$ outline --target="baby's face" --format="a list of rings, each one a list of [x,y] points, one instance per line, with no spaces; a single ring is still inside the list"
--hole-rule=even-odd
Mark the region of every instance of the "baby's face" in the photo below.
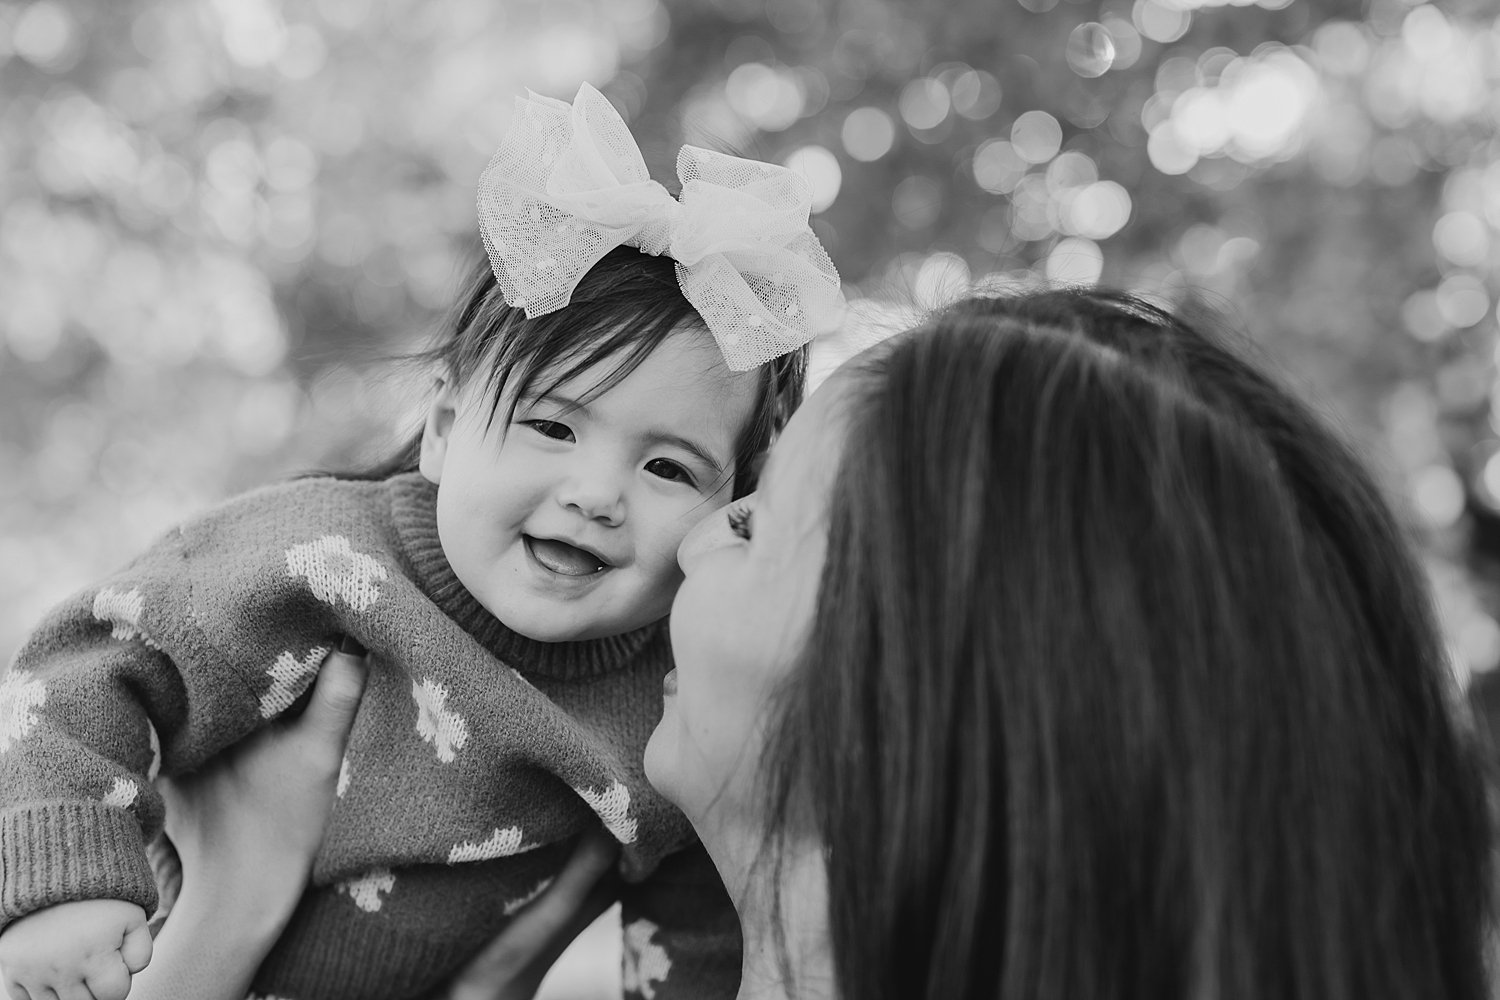
[[[621,634],[666,616],[682,577],[675,554],[688,529],[731,497],[736,437],[752,413],[758,374],[730,372],[707,331],[693,327],[673,334],[624,379],[606,391],[581,402],[609,369],[603,365],[588,369],[542,398],[522,398],[509,425],[503,423],[504,405],[488,430],[490,409],[483,388],[440,392],[429,411],[420,470],[438,486],[437,525],[442,548],[459,581],[503,624],[531,638],[552,643]]]

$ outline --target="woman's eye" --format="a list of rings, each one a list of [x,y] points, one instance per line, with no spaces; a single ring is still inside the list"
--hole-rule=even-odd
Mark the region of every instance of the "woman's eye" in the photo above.
[[[548,438],[565,441],[571,441],[573,436],[569,427],[561,423],[545,420],[527,420],[525,424]]]
[[[734,535],[742,540],[749,541],[752,536],[752,509],[748,506],[737,502],[729,505],[726,509],[727,520],[729,528]]]
[[[656,459],[648,462],[644,468],[651,474],[663,479],[674,482],[679,482],[689,485],[695,485],[695,481],[692,476],[684,467],[677,463],[666,459]]]

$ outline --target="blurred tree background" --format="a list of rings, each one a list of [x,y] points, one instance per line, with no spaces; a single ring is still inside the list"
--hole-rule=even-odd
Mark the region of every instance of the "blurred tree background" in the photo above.
[[[444,308],[463,257],[475,247],[474,186],[524,87],[568,100],[584,79],[600,87],[633,125],[658,179],[668,182],[676,145],[685,140],[786,163],[806,174],[816,194],[815,224],[849,284],[851,328],[819,346],[824,369],[879,325],[968,289],[1040,279],[1123,284],[1173,303],[1207,303],[1260,343],[1371,454],[1422,541],[1462,678],[1485,675],[1500,659],[1495,582],[1500,571],[1500,456],[1494,299],[1500,287],[1500,22],[1493,4],[1378,0],[1102,0],[109,0],[0,0],[0,656],[7,658],[45,606],[125,560],[170,523],[230,493],[278,476],[372,458],[408,428],[421,389],[381,360],[420,343]]]
[[[1493,3],[1390,0],[383,0],[0,0],[0,655],[5,661],[45,607],[127,559],[172,522],[234,492],[278,476],[370,460],[410,428],[423,385],[383,361],[429,335],[476,240],[474,186],[524,87],[569,100],[582,80],[599,85],[632,124],[657,178],[669,183],[677,144],[686,141],[783,162],[806,174],[816,195],[815,224],[848,282],[850,326],[818,346],[820,371],[899,318],[969,289],[1044,279],[1126,285],[1170,303],[1221,309],[1367,450],[1421,541],[1461,681],[1500,679],[1500,392],[1494,300],[1500,289],[1500,18]],[[609,996],[614,979],[605,971],[551,996]]]

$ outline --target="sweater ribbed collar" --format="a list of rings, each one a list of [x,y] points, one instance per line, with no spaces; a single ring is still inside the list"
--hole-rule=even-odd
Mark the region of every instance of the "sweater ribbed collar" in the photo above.
[[[598,639],[564,642],[541,642],[519,634],[493,617],[456,578],[440,544],[436,521],[437,487],[416,472],[392,477],[388,482],[394,523],[422,591],[449,617],[506,664],[522,672],[563,680],[591,678],[623,666],[663,629],[663,620],[633,631]]]

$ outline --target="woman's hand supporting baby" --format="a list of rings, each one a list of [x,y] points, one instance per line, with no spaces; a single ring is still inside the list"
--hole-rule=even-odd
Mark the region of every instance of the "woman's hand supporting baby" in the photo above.
[[[367,670],[362,648],[348,640],[321,667],[308,707],[299,717],[266,729],[192,774],[160,782],[167,809],[167,831],[181,859],[182,888],[157,938],[155,959],[135,980],[130,1000],[245,997],[262,958],[280,935],[303,892],[331,810],[344,747],[363,692]]]

